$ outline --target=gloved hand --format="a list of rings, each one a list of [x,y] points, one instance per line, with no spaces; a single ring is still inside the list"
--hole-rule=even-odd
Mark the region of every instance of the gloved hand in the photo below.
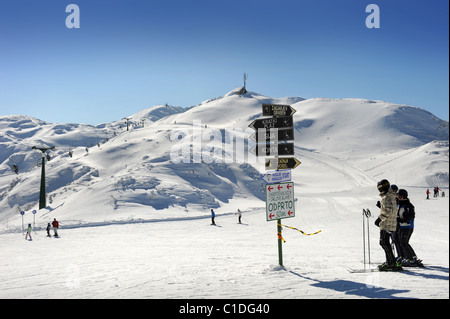
[[[375,221],[376,222],[374,222],[377,227],[379,227],[379,225],[381,221],[382,220],[378,217]]]

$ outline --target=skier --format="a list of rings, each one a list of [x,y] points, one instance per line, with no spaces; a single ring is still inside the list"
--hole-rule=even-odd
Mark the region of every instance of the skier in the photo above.
[[[57,230],[59,227],[59,223],[56,219],[55,217],[54,220],[52,223],[53,228],[54,232],[54,237],[59,237]]]
[[[31,224],[28,224],[27,232],[25,238],[26,241],[29,236],[29,240],[32,241],[31,233],[32,229],[32,228]]]
[[[381,201],[380,205],[381,207],[380,214],[375,224],[380,227],[380,245],[385,252],[386,258],[386,262],[378,266],[380,271],[395,271],[402,270],[401,266],[397,264],[390,243],[391,233],[395,231],[397,227],[397,211],[396,209],[397,205],[395,196],[393,191],[390,187],[389,180],[384,179],[377,183],[377,187],[380,193]]]
[[[428,201],[430,193],[429,189],[427,189],[426,194],[427,196],[426,198]]]
[[[393,191],[396,196],[399,189],[397,185],[393,184],[390,186]]]
[[[215,211],[214,213],[213,209],[211,209],[211,214],[212,224],[210,225],[216,225],[215,223],[215,219],[214,221],[215,217]]]
[[[16,175],[17,173],[18,175],[18,167],[15,163],[12,167],[12,168]]]
[[[242,214],[239,208],[237,211],[238,212],[234,214],[237,215],[238,215],[238,223],[241,224],[241,220]]]
[[[398,256],[397,259],[401,254],[401,248],[402,250],[398,236],[398,228],[397,226],[397,230],[391,233],[391,245],[393,250],[394,250],[394,246]],[[399,189],[397,185],[393,184],[390,187],[392,190],[395,196],[397,205],[398,205],[398,202],[397,193]]]
[[[421,260],[417,259],[416,254],[413,249],[409,243],[409,241],[413,232],[414,228],[415,209],[408,198],[408,193],[405,189],[400,189],[398,193],[398,198],[399,202],[398,207],[398,217],[399,226],[398,235],[401,247],[402,247],[402,255],[403,259],[401,261],[402,266],[411,267],[423,267]]]
[[[47,233],[47,237],[51,237],[50,233],[51,225],[49,222],[46,229]]]

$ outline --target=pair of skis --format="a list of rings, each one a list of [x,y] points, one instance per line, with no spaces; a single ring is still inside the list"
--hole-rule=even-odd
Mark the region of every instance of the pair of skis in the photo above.
[[[378,267],[374,268],[370,268],[358,269],[349,268],[348,271],[351,273],[363,273],[382,272],[408,272],[412,271],[421,270],[427,269],[426,265],[422,267],[402,267],[401,269],[383,270],[379,270]]]

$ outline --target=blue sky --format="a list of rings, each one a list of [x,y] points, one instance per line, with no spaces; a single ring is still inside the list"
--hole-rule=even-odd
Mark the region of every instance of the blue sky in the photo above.
[[[242,73],[248,73],[248,89],[272,97],[297,96],[308,98],[318,97],[375,99],[421,107],[445,120],[449,120],[449,2],[444,0],[275,0],[160,0],[0,0],[0,115],[24,114],[55,123],[71,122],[97,124],[117,120],[151,106],[166,103],[185,107],[198,104],[204,100],[222,95],[242,84]],[[80,29],[66,28],[66,6],[73,3],[80,7]],[[380,29],[366,28],[366,6],[373,3],[380,7]]]

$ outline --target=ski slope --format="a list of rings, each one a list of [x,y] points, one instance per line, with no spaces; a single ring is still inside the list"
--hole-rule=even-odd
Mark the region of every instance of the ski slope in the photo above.
[[[350,274],[347,268],[364,268],[362,250],[361,207],[370,207],[372,212],[377,212],[374,203],[376,197],[354,197],[346,193],[329,194],[322,196],[313,193],[304,195],[297,204],[295,217],[282,223],[308,232],[323,231],[315,236],[306,236],[285,227],[282,234],[286,241],[283,245],[284,270],[278,266],[276,222],[266,222],[264,208],[260,207],[244,212],[241,226],[233,212],[217,209],[216,226],[211,226],[209,216],[197,219],[184,218],[122,224],[110,224],[106,222],[88,227],[66,228],[61,220],[60,239],[47,238],[44,229],[33,233],[33,241],[25,241],[21,232],[2,234],[0,244],[0,298],[261,298],[266,299],[319,298],[449,298],[448,231],[448,200],[439,198],[426,201],[422,189],[411,189],[411,201],[417,206],[416,228],[410,243],[429,268],[400,273],[372,273]],[[378,263],[384,261],[384,254],[378,244],[378,229],[370,224],[371,260]]]
[[[449,298],[448,241],[448,197],[425,200],[425,189],[439,186],[448,194],[448,123],[421,109],[379,101],[355,99],[304,99],[296,97],[272,98],[253,92],[238,96],[235,89],[221,97],[210,99],[187,109],[168,106],[156,106],[127,117],[134,123],[127,132],[124,120],[93,126],[79,124],[54,124],[19,115],[0,117],[0,298],[442,298]],[[295,157],[303,163],[292,172],[295,185],[296,217],[286,220],[285,224],[311,233],[321,230],[316,236],[306,236],[287,227],[283,231],[284,268],[278,267],[276,224],[265,220],[264,162],[247,152],[252,147],[250,123],[260,116],[262,103],[290,104],[294,107]],[[372,224],[376,217],[377,181],[385,178],[409,191],[412,203],[416,206],[416,227],[411,243],[428,268],[401,273],[374,273],[350,274],[348,268],[362,268],[362,208],[368,208],[376,215],[371,220],[371,260],[376,263],[384,262],[384,254],[378,244],[378,229]],[[29,150],[35,145],[56,145],[51,161],[46,162],[47,207],[31,214],[38,206],[40,175],[40,154]],[[61,239],[47,238],[44,229],[55,218],[59,219]],[[36,223],[32,241],[24,241],[20,211],[25,211],[24,223]],[[215,208],[217,226],[210,226],[209,210]],[[237,208],[244,212],[242,225],[237,224]],[[11,164],[19,165],[19,174],[13,174]]]

